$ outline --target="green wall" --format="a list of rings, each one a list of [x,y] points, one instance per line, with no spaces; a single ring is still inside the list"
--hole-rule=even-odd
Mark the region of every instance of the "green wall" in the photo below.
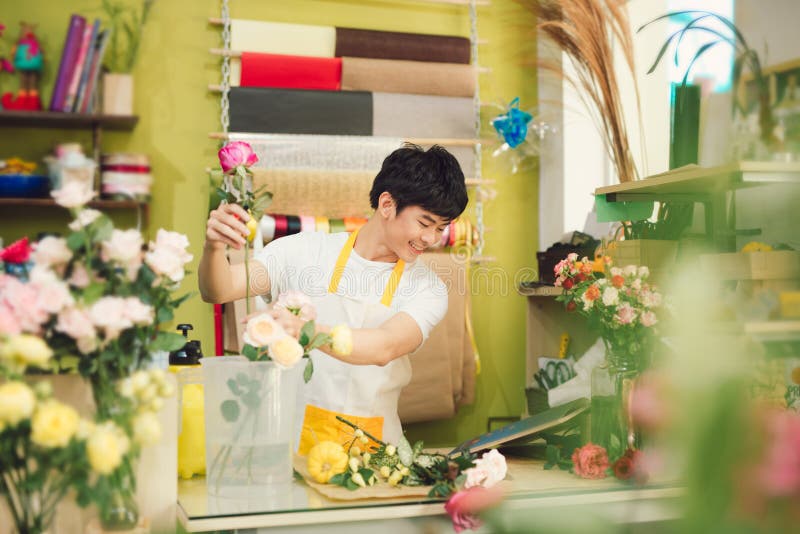
[[[219,82],[219,58],[206,53],[209,48],[222,46],[219,28],[206,23],[209,16],[219,16],[220,2],[208,0],[156,0],[135,71],[135,112],[141,119],[133,133],[105,132],[103,150],[148,153],[155,176],[148,237],[161,227],[188,234],[195,256],[191,271],[195,271],[201,251],[209,192],[204,168],[215,163],[216,144],[207,138],[207,132],[220,130],[218,95],[206,91],[206,85]],[[430,446],[455,444],[484,431],[489,416],[516,416],[523,410],[525,373],[525,301],[515,292],[515,276],[536,264],[538,192],[536,171],[511,175],[508,163],[491,158],[491,147],[484,147],[484,176],[496,180],[497,197],[485,206],[485,219],[488,230],[484,254],[496,257],[498,262],[485,267],[497,283],[492,287],[482,284],[473,300],[474,323],[482,364],[474,405],[462,409],[453,420],[408,426],[409,439],[424,439]],[[233,17],[426,33],[469,35],[468,8],[399,0],[230,0]],[[522,97],[524,107],[533,107],[536,96],[533,66],[535,58],[534,21],[510,0],[493,0],[491,7],[479,7],[478,34],[489,43],[480,47],[481,63],[493,70],[481,77],[482,101],[501,105],[515,96]],[[100,15],[99,1],[28,0],[4,6],[0,23],[6,24],[6,44],[16,40],[19,20],[36,21],[48,60],[43,86],[43,100],[48,103],[70,13],[79,13],[92,18]],[[58,142],[73,140],[82,142],[88,151],[91,141],[87,132],[0,128],[0,158],[16,155],[38,161]],[[4,209],[0,217],[0,235],[8,242],[21,236],[62,228],[68,218],[54,209]],[[211,307],[195,297],[178,310],[178,321],[193,323],[207,353],[213,352],[213,329]],[[117,224],[129,226],[136,222],[132,213],[116,213]],[[3,91],[17,87],[13,76],[0,79]],[[183,290],[196,290],[196,274],[188,275]]]

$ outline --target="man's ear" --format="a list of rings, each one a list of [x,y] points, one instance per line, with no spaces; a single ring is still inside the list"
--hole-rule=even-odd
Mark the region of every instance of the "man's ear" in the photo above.
[[[396,203],[391,194],[387,192],[383,192],[379,197],[378,202],[378,210],[381,215],[385,218],[389,218],[396,213]]]

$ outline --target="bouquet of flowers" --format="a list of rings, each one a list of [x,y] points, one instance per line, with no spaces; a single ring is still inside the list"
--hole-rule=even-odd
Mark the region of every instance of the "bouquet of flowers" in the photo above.
[[[556,299],[564,303],[568,311],[576,311],[588,318],[591,327],[598,331],[611,354],[622,354],[639,357],[648,349],[653,338],[658,320],[658,312],[663,303],[662,295],[648,282],[649,270],[646,266],[629,265],[623,268],[613,266],[609,257],[600,257],[592,261],[585,257],[579,260],[577,254],[572,253],[554,267],[556,277],[555,285],[563,288],[565,292]]]
[[[30,368],[53,372],[76,371],[90,383],[95,404],[99,446],[113,452],[103,454],[104,458],[119,455],[120,461],[106,461],[103,468],[95,469],[99,476],[91,485],[77,482],[79,503],[87,504],[91,494],[101,507],[101,519],[116,489],[132,494],[135,485],[132,461],[138,456],[139,444],[147,444],[158,434],[155,413],[160,409],[161,397],[171,394],[171,387],[159,372],[144,372],[153,352],[174,350],[184,345],[182,335],[159,331],[159,324],[173,319],[173,311],[190,295],[174,298],[173,294],[185,274],[185,266],[193,257],[187,252],[188,240],[184,235],[159,229],[155,240],[146,245],[140,231],[115,229],[109,218],[98,211],[83,207],[95,195],[86,184],[69,182],[52,194],[58,204],[69,209],[74,217],[66,237],[47,236],[32,245],[27,258],[21,249],[28,247],[26,239],[11,245],[14,254],[4,254],[4,258],[26,259],[16,263],[15,276],[0,273],[0,343],[6,343],[4,366],[5,372],[19,377]],[[137,399],[119,390],[129,377],[135,379]],[[34,350],[32,339],[37,339],[48,351]],[[91,438],[87,443],[90,461],[92,456]]]

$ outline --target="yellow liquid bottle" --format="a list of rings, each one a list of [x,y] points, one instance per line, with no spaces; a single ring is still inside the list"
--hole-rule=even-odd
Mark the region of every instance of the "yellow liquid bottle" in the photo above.
[[[187,341],[182,349],[169,353],[169,371],[175,373],[180,393],[180,425],[178,437],[178,476],[183,479],[188,479],[195,475],[205,475],[205,448],[204,391],[200,361],[202,354],[199,341],[193,340],[189,342],[187,332],[193,328],[188,324],[180,324],[177,328],[182,331]]]

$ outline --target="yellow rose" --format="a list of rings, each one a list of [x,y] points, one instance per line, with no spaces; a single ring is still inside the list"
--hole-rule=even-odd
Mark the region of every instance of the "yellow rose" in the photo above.
[[[32,415],[36,404],[36,398],[32,389],[27,385],[18,381],[13,381],[0,385],[0,422],[6,423],[13,426]]]
[[[331,344],[332,349],[337,355],[345,356],[352,353],[353,347],[352,331],[347,325],[341,324],[332,328],[330,334],[332,339]]]
[[[39,337],[26,334],[11,336],[3,350],[4,357],[22,365],[32,365],[42,367],[48,362],[52,355],[52,351],[46,343]]]
[[[159,442],[161,435],[161,426],[157,416],[151,412],[144,412],[134,417],[133,423],[133,432],[135,441],[144,446],[152,445]]]
[[[286,336],[268,345],[270,357],[280,366],[286,368],[290,368],[297,364],[303,356],[304,349],[297,340],[290,336]]]
[[[34,443],[43,447],[53,448],[66,446],[77,431],[79,423],[79,416],[76,410],[70,406],[54,400],[48,400],[38,406],[32,420],[32,428],[31,439]]]
[[[128,439],[122,430],[112,422],[109,421],[96,426],[87,440],[87,453],[90,464],[93,470],[100,474],[107,475],[114,471],[120,464],[129,447]]]
[[[87,440],[95,429],[95,425],[94,422],[86,419],[81,419],[78,424],[78,427],[76,431],[76,438],[83,441]]]

